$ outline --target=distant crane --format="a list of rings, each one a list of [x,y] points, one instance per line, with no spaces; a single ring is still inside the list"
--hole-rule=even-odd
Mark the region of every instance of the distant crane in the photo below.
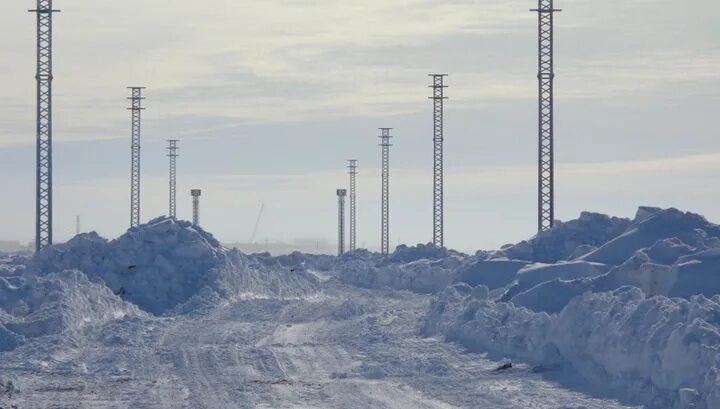
[[[254,228],[250,241],[250,243],[255,243],[255,241],[259,228],[260,223],[264,212],[265,205],[264,202],[261,206]]]

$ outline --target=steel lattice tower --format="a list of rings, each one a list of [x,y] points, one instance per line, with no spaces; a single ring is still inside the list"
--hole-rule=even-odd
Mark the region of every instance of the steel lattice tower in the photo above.
[[[347,193],[347,189],[337,189],[336,193],[338,197],[338,256],[345,254],[345,200]]]
[[[200,215],[199,212],[200,201],[201,191],[200,189],[192,189],[191,192],[193,208],[193,224],[197,226],[199,226]]]
[[[176,180],[177,172],[176,174],[177,157],[179,156],[177,152],[178,146],[177,147],[178,140],[167,140],[168,145],[169,169],[169,217],[176,218]]]
[[[433,101],[434,114],[433,117],[433,125],[434,163],[433,172],[434,176],[433,193],[433,242],[436,247],[444,247],[444,159],[443,155],[444,135],[444,100],[447,99],[444,95],[444,91],[447,87],[444,83],[444,79],[448,74],[429,74],[433,79],[433,84],[429,87],[433,89],[433,96],[429,98]]]
[[[38,251],[52,244],[52,103],[52,83],[53,79],[52,68],[52,14],[59,11],[52,8],[52,0],[37,0],[37,8],[29,11],[35,13],[37,18],[37,59],[36,68],[37,96],[36,152],[36,250]]]
[[[561,10],[553,8],[553,0],[538,0],[538,9],[530,10],[538,13],[538,46],[539,114],[538,183],[538,230],[543,231],[551,229],[554,223],[554,107],[553,98],[554,68],[554,13]]]
[[[131,97],[127,98],[131,101],[131,107],[127,109],[131,111],[131,184],[130,223],[131,227],[139,226],[140,222],[140,163],[141,113],[144,109],[141,102],[145,99],[142,94],[144,87],[128,87],[131,91]]]
[[[350,178],[350,187],[349,222],[350,220],[349,227],[350,232],[349,235],[349,251],[355,251],[357,248],[357,236],[356,201],[356,180],[358,164],[358,160],[350,159],[352,160],[348,160],[348,166]]]
[[[380,137],[382,141],[380,145],[382,149],[382,184],[381,227],[381,253],[386,255],[389,254],[389,221],[389,182],[390,148],[391,146],[390,141],[391,137],[390,132],[392,128],[378,128],[382,131]]]

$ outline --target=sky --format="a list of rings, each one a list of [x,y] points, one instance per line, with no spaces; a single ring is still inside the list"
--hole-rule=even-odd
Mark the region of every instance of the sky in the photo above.
[[[147,86],[142,147],[142,221],[168,213],[166,139],[181,139],[178,163],[179,218],[191,219],[190,188],[202,188],[201,224],[223,242],[249,241],[262,203],[266,205],[257,240],[335,242],[337,223],[336,188],[347,187],[346,159],[358,159],[358,245],[376,250],[380,236],[380,168],[379,127],[394,127],[391,157],[391,244],[432,241],[432,112],[428,73],[449,73],[445,122],[445,245],[464,251],[495,248],[533,236],[536,228],[537,86],[537,18],[532,0],[267,0],[258,3],[241,0],[127,0],[121,1],[55,0],[54,35],[54,236],[57,243],[75,235],[75,217],[80,214],[82,229],[113,238],[125,232],[129,223],[130,121],[126,86]],[[631,218],[639,205],[681,208],[720,222],[720,132],[716,118],[720,102],[720,4],[715,0],[693,0],[684,8],[668,0],[556,0],[555,6],[564,10],[556,16],[556,218],[569,221],[586,210]],[[34,233],[35,144],[35,18],[27,12],[35,2],[15,0],[6,4],[0,18],[0,176],[0,240],[32,241]]]

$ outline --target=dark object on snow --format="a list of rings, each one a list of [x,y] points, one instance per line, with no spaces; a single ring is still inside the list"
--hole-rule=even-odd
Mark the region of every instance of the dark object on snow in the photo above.
[[[114,292],[115,295],[122,296],[126,294],[126,291],[124,287],[122,287],[116,292]]]
[[[497,372],[510,369],[514,366],[513,365],[511,362],[508,362],[503,364],[494,370],[494,372]]]

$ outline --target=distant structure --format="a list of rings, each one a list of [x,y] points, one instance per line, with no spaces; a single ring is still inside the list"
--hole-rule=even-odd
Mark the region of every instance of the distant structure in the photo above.
[[[80,224],[80,215],[76,216],[76,235],[79,235],[81,231]]]
[[[262,203],[258,214],[254,228],[250,241],[251,244],[254,244],[256,239],[260,224],[264,211],[265,207],[265,203]]]
[[[52,245],[52,189],[53,185],[52,176],[52,83],[53,79],[52,66],[52,15],[60,10],[53,10],[52,0],[37,0],[36,10],[28,10],[36,14],[37,22],[37,51],[36,73],[37,93],[36,142],[36,233],[35,242],[37,251]]]
[[[177,144],[178,140],[170,139],[172,140],[167,140],[168,145],[169,169],[169,217],[176,218],[176,195],[177,157],[179,156],[177,152],[178,148]]]
[[[200,189],[192,189],[191,192],[193,208],[193,223],[194,225],[199,226],[199,220],[200,220],[199,216],[199,211],[201,191]]]
[[[142,107],[142,102],[145,98],[141,95],[145,87],[128,87],[131,91],[131,96],[127,99],[131,100],[131,107],[127,109],[131,111],[131,191],[130,214],[130,227],[137,227],[140,223],[140,153],[141,131],[141,113],[145,108]]]
[[[381,253],[386,255],[389,254],[389,227],[390,223],[389,216],[389,169],[390,159],[389,157],[391,145],[389,140],[393,137],[389,134],[392,128],[379,128],[381,132],[380,137],[382,141],[380,145],[382,149],[382,186],[381,223]]]
[[[553,8],[553,0],[538,0],[538,8],[530,10],[538,13],[538,31],[539,37],[538,41],[539,119],[538,182],[538,230],[543,231],[551,229],[554,223],[554,109],[553,98],[554,68],[554,21],[554,13],[562,10]]]
[[[433,173],[434,177],[433,181],[433,242],[436,247],[444,247],[444,159],[443,155],[444,141],[444,102],[446,98],[443,91],[448,87],[444,83],[444,79],[448,74],[429,74],[433,82],[430,86],[433,90],[433,94],[430,98],[433,102],[434,113],[433,118],[433,126],[434,160]]]
[[[357,248],[357,225],[356,202],[356,181],[358,165],[358,160],[350,159],[348,162],[348,166],[350,178],[349,213],[349,251],[355,251]]]
[[[338,203],[338,256],[345,254],[345,200],[347,193],[347,189],[337,189]]]

